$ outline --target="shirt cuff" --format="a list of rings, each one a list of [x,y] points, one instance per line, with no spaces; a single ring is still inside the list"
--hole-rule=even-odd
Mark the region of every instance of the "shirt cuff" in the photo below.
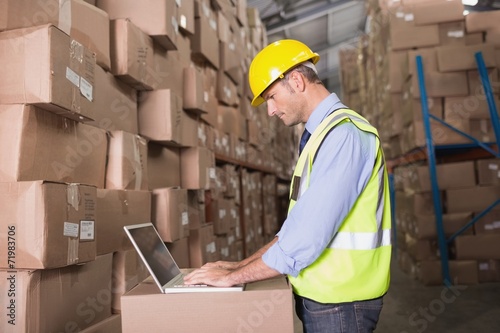
[[[270,267],[276,270],[282,274],[286,274],[294,277],[298,276],[299,272],[293,268],[295,265],[295,260],[284,253],[279,245],[279,240],[274,244],[262,255],[262,259],[265,264]]]

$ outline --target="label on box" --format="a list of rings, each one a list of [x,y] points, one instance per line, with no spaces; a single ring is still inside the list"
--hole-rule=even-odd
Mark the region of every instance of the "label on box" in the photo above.
[[[80,223],[80,240],[87,241],[93,241],[95,238],[94,233],[95,235],[94,228],[94,221],[90,220],[81,220]]]
[[[405,14],[404,16],[404,20],[408,22],[408,21],[412,21],[414,20],[414,16],[413,13],[408,13],[410,14]]]
[[[226,216],[226,210],[224,209],[220,209],[219,212],[219,218],[222,219]]]
[[[73,237],[78,238],[79,232],[79,225],[75,223],[68,222],[64,222],[64,226],[63,235],[69,237]]]
[[[188,217],[188,213],[186,212],[182,212],[181,217],[181,223],[183,226],[188,225],[189,221]]]
[[[457,38],[463,38],[464,36],[464,31],[462,30],[457,30],[455,31],[448,31],[447,35],[448,37]]]
[[[206,252],[209,253],[215,253],[216,251],[216,246],[215,242],[210,242],[210,243],[206,245]]]
[[[216,179],[216,172],[215,168],[209,168],[209,178],[214,179]]]
[[[489,264],[487,263],[479,263],[479,270],[484,270],[482,271],[489,270]]]
[[[179,25],[175,16],[172,16],[171,19],[171,23],[173,27],[176,34],[178,33],[179,29]]]
[[[498,165],[496,164],[490,163],[488,166],[489,169],[492,170],[498,170]]]
[[[80,91],[85,98],[92,102],[93,98],[93,88],[91,84],[86,80],[82,77],[80,81]]]
[[[80,87],[80,77],[78,74],[68,67],[66,69],[66,78],[77,87]]]
[[[215,20],[211,19],[210,18],[209,23],[210,27],[215,31],[217,31],[217,24]]]
[[[185,15],[181,15],[180,19],[180,23],[179,24],[182,28],[186,29],[187,25],[187,19]]]

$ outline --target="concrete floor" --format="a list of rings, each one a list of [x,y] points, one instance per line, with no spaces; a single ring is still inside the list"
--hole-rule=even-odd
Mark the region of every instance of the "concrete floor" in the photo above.
[[[384,305],[378,325],[375,333],[500,333],[500,283],[492,283],[467,286],[459,286],[449,289],[442,286],[424,286],[401,271],[395,262],[392,267],[391,286],[384,300]],[[295,333],[303,333],[300,321],[296,317],[295,322]]]
[[[378,333],[500,333],[500,283],[493,283],[463,286],[459,286],[448,289],[443,286],[424,286],[401,271],[394,262],[392,269],[391,286],[384,300],[384,305],[376,331]]]

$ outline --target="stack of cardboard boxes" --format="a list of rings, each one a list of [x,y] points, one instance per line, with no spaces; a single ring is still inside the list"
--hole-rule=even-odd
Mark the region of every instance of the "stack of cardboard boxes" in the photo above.
[[[251,94],[246,77],[249,61],[265,43],[265,30],[258,18],[258,11],[246,7],[246,1],[173,0],[144,2],[132,1],[4,1],[1,6],[0,31],[0,148],[3,157],[0,163],[0,207],[4,217],[0,222],[0,301],[4,304],[0,332],[121,331],[121,297],[149,275],[123,231],[124,225],[153,221],[181,267],[198,267],[208,261],[242,259],[273,236],[276,224],[263,233],[263,218],[272,208],[262,209],[264,200],[262,186],[244,190],[249,199],[243,200],[241,184],[245,174],[255,174],[254,179],[276,184],[276,169],[291,171],[290,161],[274,161],[278,147],[293,145],[291,135],[266,135],[271,122],[250,105]],[[245,242],[247,224],[261,236],[256,243]],[[251,221],[241,212],[254,210]],[[251,158],[250,151],[263,159]],[[265,195],[273,195],[269,188]]]
[[[488,106],[477,68],[475,53],[481,52],[486,66],[498,108],[498,70],[499,58],[498,21],[500,11],[471,13],[465,16],[462,1],[403,0],[399,1],[367,1],[371,20],[371,32],[364,38],[383,41],[388,58],[385,74],[381,72],[376,76],[371,75],[370,65],[381,59],[371,56],[382,52],[370,52],[371,42],[364,43],[356,50],[344,51],[343,58],[349,69],[357,69],[356,76],[348,78],[346,86],[349,93],[379,94],[369,86],[375,77],[378,82],[386,82],[384,96],[375,99],[375,108],[379,113],[375,121],[383,141],[388,160],[394,159],[395,190],[398,260],[402,269],[426,284],[442,284],[440,257],[428,165],[424,162],[414,162],[415,155],[410,153],[426,144],[424,132],[416,57],[421,56],[430,113],[462,131],[484,142],[495,141]],[[438,158],[437,173],[443,212],[443,227],[447,236],[451,236],[484,210],[500,196],[498,184],[498,160],[490,158],[447,163]],[[470,284],[500,280],[498,248],[498,206],[492,212],[480,218],[478,222],[455,239],[449,248],[452,283]],[[430,120],[434,145],[447,145],[470,143],[468,139],[434,120]],[[361,68],[354,66],[360,59],[365,61]],[[360,78],[362,83],[355,84],[350,82]]]

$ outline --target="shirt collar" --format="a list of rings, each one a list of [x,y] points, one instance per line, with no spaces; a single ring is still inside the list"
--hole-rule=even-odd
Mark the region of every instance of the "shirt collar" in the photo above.
[[[332,93],[322,101],[320,103],[313,111],[306,123],[305,127],[308,132],[312,134],[322,121],[335,110],[347,107],[341,103],[340,100],[335,93]]]

